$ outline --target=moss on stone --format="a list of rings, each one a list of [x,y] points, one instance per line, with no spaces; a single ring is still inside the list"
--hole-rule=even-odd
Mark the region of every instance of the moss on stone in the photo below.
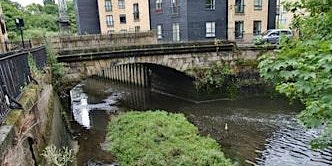
[[[13,109],[15,110],[11,110],[4,121],[5,126],[6,125],[10,125],[17,126],[20,124],[18,124],[20,119],[22,119],[24,114],[23,115],[23,111],[18,109]]]

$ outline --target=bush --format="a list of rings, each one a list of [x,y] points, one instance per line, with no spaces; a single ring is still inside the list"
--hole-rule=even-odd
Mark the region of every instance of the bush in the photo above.
[[[223,166],[232,165],[231,160],[226,159],[221,151],[217,142],[211,138],[199,136],[197,128],[192,124],[188,122],[183,114],[174,114],[161,111],[150,111],[146,112],[130,112],[122,114],[116,117],[109,123],[107,136],[108,150],[114,154],[117,158],[119,163],[124,166],[129,165],[186,165],[190,166],[195,165],[210,165],[208,166],[218,165]]]

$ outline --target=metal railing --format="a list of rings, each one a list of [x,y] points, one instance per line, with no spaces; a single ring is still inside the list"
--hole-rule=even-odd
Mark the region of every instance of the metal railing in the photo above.
[[[40,47],[18,52],[14,52],[0,55],[0,124],[10,110],[11,105],[12,101],[11,100],[19,98],[22,90],[27,84],[31,82],[32,79],[30,71],[28,59],[30,53],[31,54],[36,63],[36,68],[41,69],[46,66],[46,51],[45,47]]]
[[[245,9],[245,5],[240,4],[236,4],[238,5],[235,5],[235,13],[239,13],[243,14]]]
[[[29,41],[23,41],[25,42],[19,41],[8,41],[1,43],[0,43],[2,51],[3,52],[8,52],[12,51],[28,49],[32,48],[32,44],[31,40],[27,40]]]

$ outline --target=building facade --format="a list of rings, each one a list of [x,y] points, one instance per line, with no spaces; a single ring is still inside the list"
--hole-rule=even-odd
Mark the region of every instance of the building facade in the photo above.
[[[75,7],[77,19],[77,25],[78,33],[81,34],[100,34],[100,30],[99,17],[98,7],[97,0],[74,0]]]
[[[293,18],[293,13],[286,10],[283,4],[283,3],[287,1],[288,2],[295,2],[299,0],[276,0],[277,2],[277,7],[276,22],[276,26],[277,28],[286,29],[290,29],[291,27],[290,28]]]
[[[115,32],[135,32],[146,31],[150,30],[149,8],[148,5],[149,5],[148,0],[98,0],[99,15],[101,34],[107,34]]]
[[[276,4],[276,0],[230,0],[228,6],[228,39],[231,40],[246,42],[250,43],[256,35],[260,34],[268,29],[274,29],[275,27]]]
[[[156,31],[158,40],[163,41],[184,41],[205,40],[213,38],[224,39],[228,37],[226,32],[227,26],[227,0],[150,0],[150,7],[151,29]]]

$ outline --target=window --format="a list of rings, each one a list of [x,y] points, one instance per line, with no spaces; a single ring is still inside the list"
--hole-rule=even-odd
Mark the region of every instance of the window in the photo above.
[[[124,14],[120,14],[120,24],[126,24],[126,15]]]
[[[119,9],[125,9],[125,0],[118,0],[118,5]]]
[[[138,21],[140,17],[139,16],[139,5],[140,4],[136,3],[134,4],[133,5],[133,11],[134,21]]]
[[[172,28],[173,37],[173,41],[180,41],[180,30],[179,23],[173,23]]]
[[[260,21],[254,21],[253,28],[253,34],[256,35],[260,35],[261,33],[262,22]]]
[[[243,34],[244,30],[243,32],[244,22],[242,21],[235,21],[235,39],[243,39]]]
[[[163,38],[162,29],[162,25],[157,25],[157,37],[158,39],[162,39]]]
[[[162,0],[156,0],[156,12],[162,12]]]
[[[244,13],[244,9],[245,5],[244,4],[244,0],[235,0],[235,13]]]
[[[254,10],[262,10],[262,0],[254,0]]]
[[[171,0],[171,13],[174,15],[178,15],[179,13],[179,0]]]
[[[106,18],[106,25],[109,26],[114,26],[113,17],[112,15],[107,15]]]
[[[135,32],[139,32],[140,30],[140,26],[135,26]]]
[[[105,10],[108,11],[112,11],[112,1],[110,0],[106,0],[105,3]]]
[[[215,37],[215,22],[206,22],[206,37]]]
[[[205,2],[205,8],[208,9],[215,9],[215,0],[205,0],[206,4]]]

